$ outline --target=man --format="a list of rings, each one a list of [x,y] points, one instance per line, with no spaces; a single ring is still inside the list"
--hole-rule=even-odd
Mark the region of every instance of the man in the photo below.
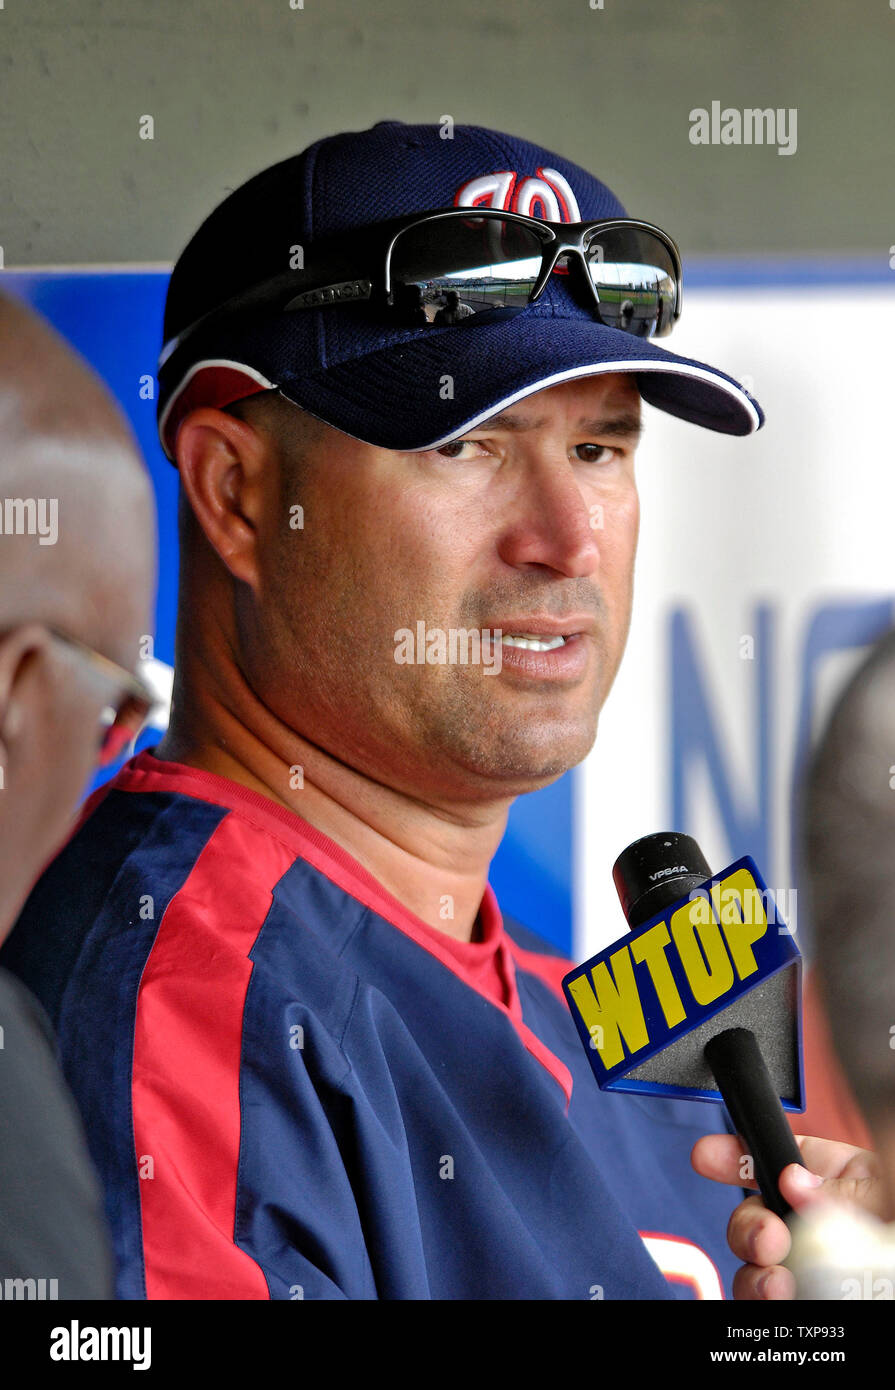
[[[694,1174],[688,1152],[717,1112],[598,1091],[558,986],[570,965],[524,926],[503,919],[486,877],[514,796],[547,784],[587,755],[626,641],[639,514],[633,467],[641,398],[699,425],[745,435],[763,423],[759,406],[731,377],[656,346],[680,312],[680,262],[663,231],[629,220],[611,191],[582,169],[533,145],[488,130],[382,124],[324,141],[249,180],[210,215],[178,260],[169,287],[160,373],[159,434],[181,477],[181,594],[172,723],[161,745],[136,757],[93,802],[81,828],[35,890],[5,955],[81,1045],[67,1059],[114,1210],[119,1296],[161,1298],[655,1298],[722,1295],[745,1248],[723,1245],[733,1197]],[[476,313],[448,328],[419,323],[419,309],[446,279]],[[65,965],[47,980],[35,944],[48,929],[65,945]],[[637,301],[637,337],[615,325],[626,302]],[[737,1181],[727,1149],[713,1174],[724,1183]],[[751,1293],[763,1271],[751,1265],[736,1278]]]
[[[110,749],[128,717],[148,712],[139,685],[123,667],[133,665],[150,609],[155,554],[151,489],[127,428],[103,387],[49,327],[21,304],[0,295],[0,479],[0,941],[6,936],[40,871],[69,830],[72,813],[96,762],[100,728]],[[4,970],[0,974],[0,1277],[5,1298],[71,1299],[112,1297],[112,1266],[98,1183],[89,1162],[80,1119],[54,1059],[54,1042],[44,1012],[20,982]],[[101,715],[116,707],[123,719],[101,725]],[[56,951],[50,934],[42,944],[38,930],[37,950]]]
[[[440,308],[435,314],[433,322],[438,326],[451,326],[474,313],[469,305],[462,303],[456,290],[450,290],[446,293],[444,307]]]
[[[815,962],[837,1052],[872,1133],[877,1157],[860,1156],[853,1166],[854,1185],[849,1206],[815,1200],[797,1229],[792,1264],[800,1298],[891,1299],[895,1296],[895,1027],[892,1004],[895,987],[895,932],[893,926],[892,842],[895,825],[892,756],[895,733],[895,633],[888,632],[873,648],[839,695],[812,758],[801,794],[802,865],[815,937]]]

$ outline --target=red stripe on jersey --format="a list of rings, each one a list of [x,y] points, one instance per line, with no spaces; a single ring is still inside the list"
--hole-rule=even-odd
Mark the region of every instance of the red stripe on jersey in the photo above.
[[[239,1086],[244,1005],[253,963],[247,959],[271,905],[272,889],[295,858],[279,841],[256,833],[237,816],[227,816],[216,827],[185,882],[167,906],[141,978],[135,1018],[132,1095],[135,1148],[140,1187],[146,1291],[148,1299],[267,1299],[270,1295],[264,1274],[254,1260],[234,1243],[241,1119]],[[241,879],[239,895],[224,891],[236,857],[245,858],[248,840],[254,874]]]
[[[236,811],[242,820],[247,820],[272,835],[344,891],[409,936],[468,986],[504,1012],[511,1020],[524,1046],[561,1086],[569,1103],[573,1083],[569,1070],[524,1024],[515,981],[512,958],[504,943],[516,950],[503,929],[499,908],[491,886],[487,884],[481,906],[485,937],[500,933],[504,942],[499,961],[507,980],[508,1004],[489,990],[465,967],[452,947],[457,945],[419,918],[390,893],[344,849],[289,808],[278,804],[268,797],[220,775],[175,762],[158,759],[145,749],[121,770],[114,780],[117,789],[138,792],[167,791],[190,795]]]
[[[510,950],[518,967],[528,973],[537,976],[565,1005],[567,1001],[561,986],[562,979],[575,967],[574,962],[561,957],[532,952],[524,949],[509,937]]]

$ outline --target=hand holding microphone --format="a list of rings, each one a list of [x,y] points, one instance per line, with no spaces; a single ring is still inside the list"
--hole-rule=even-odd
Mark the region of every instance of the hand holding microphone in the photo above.
[[[792,1210],[777,1187],[780,1173],[789,1163],[800,1163],[799,1151],[783,1111],[804,1111],[800,1026],[801,956],[752,860],[744,857],[714,878],[694,839],[672,831],[645,837],[628,847],[616,861],[613,876],[631,932],[569,974],[562,985],[600,1088],[724,1103],[754,1162],[754,1174],[767,1206],[782,1217]]]

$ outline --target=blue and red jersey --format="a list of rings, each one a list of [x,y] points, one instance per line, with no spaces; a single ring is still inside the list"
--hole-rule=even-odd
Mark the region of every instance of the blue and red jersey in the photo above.
[[[481,903],[481,940],[459,943],[413,915],[342,848],[286,807],[223,777],[157,758],[146,750],[90,799],[71,837],[36,885],[0,958],[38,996],[55,1026],[63,1070],[83,1115],[92,1157],[102,1180],[117,1266],[117,1297],[132,1299],[636,1299],[728,1296],[736,1262],[724,1242],[728,1219],[741,1194],[695,1175],[688,1154],[700,1134],[723,1129],[717,1107],[599,1091],[559,987],[572,964],[525,927],[502,916],[490,885]]]

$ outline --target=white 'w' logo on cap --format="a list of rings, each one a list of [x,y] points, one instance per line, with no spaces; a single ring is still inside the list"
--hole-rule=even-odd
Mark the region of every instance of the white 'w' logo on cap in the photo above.
[[[556,169],[539,167],[536,176],[519,175],[516,171],[505,170],[475,177],[464,184],[457,191],[454,201],[456,206],[469,207],[482,206],[501,209],[556,222],[577,222],[582,220],[575,196],[568,182]]]

